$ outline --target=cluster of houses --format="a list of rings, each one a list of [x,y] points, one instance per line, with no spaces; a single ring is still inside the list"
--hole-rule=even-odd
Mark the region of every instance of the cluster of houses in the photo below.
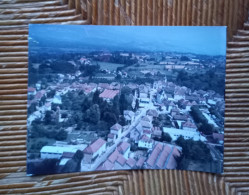
[[[52,145],[43,147],[40,151],[41,159],[52,158],[60,159],[60,166],[65,165],[68,160],[72,159],[77,150],[81,150],[83,154],[82,164],[96,164],[96,170],[112,170],[135,169],[145,168],[160,169],[174,169],[177,165],[177,159],[181,154],[182,148],[174,144],[180,135],[185,139],[191,139],[208,143],[213,143],[222,145],[224,137],[223,127],[216,123],[218,119],[207,110],[212,106],[219,106],[220,110],[224,109],[224,98],[213,91],[206,91],[200,90],[192,91],[186,87],[177,85],[167,81],[167,79],[156,81],[152,84],[146,83],[139,85],[134,83],[122,84],[118,82],[102,83],[89,83],[85,82],[85,78],[81,77],[81,73],[79,70],[75,75],[65,74],[67,75],[58,74],[59,82],[54,86],[49,86],[46,90],[42,89],[40,83],[28,88],[28,96],[33,97],[28,99],[28,107],[36,102],[36,110],[28,116],[28,124],[30,124],[36,119],[44,119],[46,111],[51,110],[52,103],[58,104],[62,104],[62,100],[61,96],[71,91],[83,91],[86,96],[98,90],[100,91],[99,97],[109,102],[119,95],[122,87],[126,86],[134,91],[132,106],[134,108],[137,100],[139,100],[139,110],[140,114],[130,110],[124,110],[123,115],[127,125],[124,127],[117,123],[112,126],[106,139],[97,137],[90,143],[86,143],[71,145],[68,143],[56,143]],[[202,107],[201,111],[209,123],[220,131],[210,136],[206,136],[201,134],[190,114],[191,107],[197,105]],[[166,57],[166,61],[162,61],[158,64],[164,65],[166,69],[180,69],[190,67],[200,66],[200,61],[194,58],[190,61],[185,62],[173,57]],[[170,126],[154,125],[153,121],[159,118],[160,114],[167,115],[170,119]],[[59,106],[56,111],[53,111],[53,118],[59,122],[63,122]],[[149,57],[132,54],[131,58],[135,58],[140,62],[146,61]],[[172,138],[172,142],[160,142],[162,136],[167,133]],[[79,62],[84,65],[88,65],[91,63],[88,58],[82,57]],[[56,91],[53,97],[48,98],[47,94],[51,89]],[[137,151],[131,151],[132,144],[137,145]],[[220,159],[216,152],[212,148],[214,158]],[[63,81],[72,80],[71,84]],[[105,55],[99,57],[106,57]]]

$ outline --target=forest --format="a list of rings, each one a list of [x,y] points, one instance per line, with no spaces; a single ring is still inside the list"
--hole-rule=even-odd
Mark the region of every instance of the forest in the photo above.
[[[183,70],[179,71],[176,80],[176,84],[190,88],[192,91],[197,90],[203,90],[205,91],[212,90],[221,95],[224,96],[225,88],[225,71],[224,74],[216,74],[216,68],[214,69],[209,70],[204,74],[195,73],[193,74],[186,72],[188,71]]]

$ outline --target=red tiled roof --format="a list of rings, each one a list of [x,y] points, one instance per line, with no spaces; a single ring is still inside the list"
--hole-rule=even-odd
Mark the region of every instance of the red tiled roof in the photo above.
[[[147,164],[152,167],[154,167],[154,165],[158,157],[158,156],[160,153],[162,149],[163,145],[159,143],[158,143],[153,150],[147,161]]]
[[[108,160],[105,161],[105,162],[100,165],[97,169],[98,170],[113,170],[114,166],[115,165]]]
[[[134,159],[130,158],[126,161],[126,163],[127,165],[132,168],[135,166],[136,162]]]
[[[116,161],[119,155],[119,153],[116,149],[108,158],[109,161],[113,163]]]
[[[149,127],[150,129],[151,125],[149,122],[145,121],[141,120],[143,121],[140,121],[140,123],[142,126],[143,127]]]
[[[186,122],[181,125],[184,127],[192,128],[196,129],[197,128],[195,124],[189,121]]]
[[[185,115],[175,115],[174,114],[173,119],[178,120],[182,120],[187,121],[188,117]]]
[[[162,169],[164,166],[166,162],[168,156],[171,150],[171,148],[167,145],[165,145],[163,151],[162,151],[160,156],[158,160],[156,166],[157,164],[157,167]]]
[[[109,129],[118,131],[123,128],[122,127],[120,124],[119,124],[117,123],[114,125]]]
[[[138,168],[142,167],[143,164],[146,159],[145,157],[141,157],[137,162],[136,165]]]
[[[147,135],[143,135],[141,138],[141,141],[148,142],[150,141],[150,139]]]
[[[113,99],[119,92],[119,90],[112,90],[106,89],[98,96],[102,98]]]
[[[117,157],[117,162],[121,165],[123,166],[125,164],[126,160],[123,156],[119,154],[118,159]]]
[[[86,148],[85,148],[83,152],[88,154],[92,154],[98,151],[106,142],[106,141],[100,138],[98,139]]]
[[[177,165],[175,158],[174,158],[172,154],[169,158],[166,168],[169,169],[175,169]]]
[[[123,143],[119,144],[118,148],[117,146],[118,151],[122,153],[126,152],[126,151],[130,146],[131,145],[127,142],[121,142]]]

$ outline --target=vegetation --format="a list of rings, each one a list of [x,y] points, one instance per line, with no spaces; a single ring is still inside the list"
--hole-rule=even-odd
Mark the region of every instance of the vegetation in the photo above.
[[[183,136],[180,136],[175,142],[178,146],[182,147],[182,154],[180,158],[178,159],[177,159],[179,167],[180,170],[184,164],[185,163],[181,161],[184,159],[190,160],[198,162],[210,162],[212,158],[210,153],[210,149],[208,148],[206,144],[200,141],[194,141],[191,139],[184,140]]]
[[[192,106],[191,109],[190,113],[192,116],[196,124],[197,124],[198,130],[206,135],[209,135],[213,133],[214,131],[214,127],[213,125],[208,123],[208,121],[199,109],[198,106]]]
[[[224,95],[225,83],[224,78],[225,74],[223,75],[219,75],[214,72],[216,71],[215,69],[211,69],[204,74],[197,73],[191,74],[184,70],[179,71],[178,75],[176,79],[176,84],[188,87],[189,88],[192,90],[203,90],[207,91],[208,90],[212,90],[221,95]]]

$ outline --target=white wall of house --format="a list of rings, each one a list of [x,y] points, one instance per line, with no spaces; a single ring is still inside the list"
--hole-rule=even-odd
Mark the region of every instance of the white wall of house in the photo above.
[[[148,149],[152,149],[153,145],[153,143],[151,142],[144,142],[143,140],[139,140],[138,145],[138,147],[147,148]]]
[[[117,131],[115,130],[113,130],[111,129],[110,133],[112,133],[116,135],[118,136],[116,137],[120,137],[122,133],[122,130],[121,129]]]

